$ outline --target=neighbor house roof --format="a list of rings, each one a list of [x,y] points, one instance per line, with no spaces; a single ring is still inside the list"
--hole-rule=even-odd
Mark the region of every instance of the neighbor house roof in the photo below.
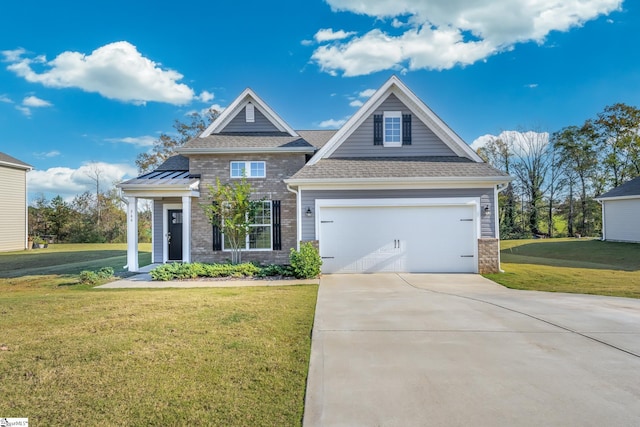
[[[231,133],[219,133],[204,137],[198,137],[191,140],[177,151],[184,154],[231,153],[254,152],[302,152],[311,153],[315,152],[316,148],[300,136],[292,136],[282,132],[235,132]]]
[[[0,165],[5,166],[21,169],[27,170],[28,171],[34,168],[32,166],[17,159],[4,153],[0,152]]]
[[[334,158],[322,159],[314,164],[307,164],[286,182],[293,184],[301,184],[307,182],[328,182],[339,180],[344,182],[355,181],[400,180],[414,180],[419,179],[444,181],[449,180],[463,180],[472,179],[505,182],[512,180],[508,175],[486,163],[481,163],[462,157],[439,157],[384,157],[362,158]]]
[[[640,177],[637,177],[607,192],[596,198],[597,200],[619,198],[633,198],[640,197]]]

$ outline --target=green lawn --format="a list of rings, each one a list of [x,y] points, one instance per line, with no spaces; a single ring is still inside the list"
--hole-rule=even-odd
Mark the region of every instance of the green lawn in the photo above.
[[[502,268],[506,273],[485,275],[492,280],[509,288],[558,292],[578,293],[640,298],[640,244],[605,242],[589,239],[541,239],[539,240],[514,240],[501,242],[501,252]]]
[[[82,269],[124,265],[124,248],[111,245],[57,245],[45,250],[0,255],[0,298],[0,383],[2,387],[0,413],[1,417],[28,417],[34,425],[297,425],[301,425],[317,286],[292,286],[282,287],[125,290],[97,290],[77,284],[76,272]],[[48,268],[55,269],[56,274],[48,274]]]

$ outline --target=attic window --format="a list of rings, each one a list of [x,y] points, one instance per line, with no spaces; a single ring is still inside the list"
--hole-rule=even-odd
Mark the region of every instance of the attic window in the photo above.
[[[250,102],[246,105],[245,111],[246,121],[247,123],[251,123],[255,122],[255,109],[254,105]]]
[[[383,124],[384,146],[393,147],[402,146],[402,115],[400,111],[384,111]]]

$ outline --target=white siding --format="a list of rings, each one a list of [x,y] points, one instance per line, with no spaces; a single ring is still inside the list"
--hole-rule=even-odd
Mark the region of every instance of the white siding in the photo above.
[[[26,206],[26,171],[17,169],[0,166],[0,206],[2,206],[2,215],[0,221],[0,251],[6,251],[23,250],[26,246],[26,217],[27,213]]]
[[[366,119],[360,127],[353,132],[330,157],[336,158],[353,157],[396,157],[419,156],[458,156],[424,124],[413,114],[412,121],[412,144],[399,147],[385,147],[381,145],[373,145],[373,115],[381,114],[385,111],[401,111],[404,115],[412,112],[392,93],[371,116]]]
[[[614,200],[604,201],[604,231],[606,240],[630,242],[640,242],[640,198],[636,199]]]

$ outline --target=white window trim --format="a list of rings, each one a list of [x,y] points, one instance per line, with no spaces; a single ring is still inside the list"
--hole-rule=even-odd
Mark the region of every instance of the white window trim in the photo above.
[[[266,165],[265,161],[230,161],[230,178],[235,179],[239,179],[243,177],[237,176],[233,176],[233,163],[245,163],[243,168],[244,172],[246,178],[266,178]],[[251,163],[262,163],[263,167],[264,174],[261,176],[251,176]]]
[[[241,251],[256,252],[273,251],[273,207],[272,200],[263,200],[263,203],[269,203],[270,218],[270,222],[268,226],[270,229],[269,238],[270,236],[270,243],[269,248],[257,248],[249,249],[249,234],[247,234],[245,242],[245,246]],[[232,250],[225,247],[225,242],[224,233],[221,233],[222,243],[222,252],[229,252]],[[251,224],[252,227],[266,226],[268,225],[262,224]]]
[[[403,137],[402,132],[402,111],[384,111],[383,116],[383,147],[402,147],[402,141]],[[386,138],[386,118],[399,118],[400,123],[400,127],[399,129],[400,133],[399,137],[399,141],[389,142]]]

